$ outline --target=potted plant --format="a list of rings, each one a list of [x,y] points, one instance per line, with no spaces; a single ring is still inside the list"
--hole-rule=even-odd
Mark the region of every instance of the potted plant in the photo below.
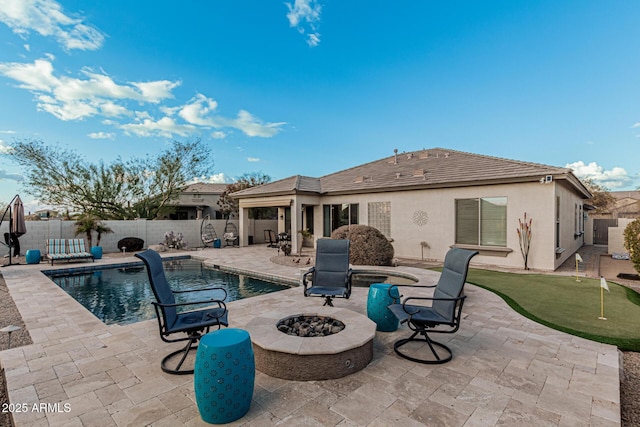
[[[113,230],[100,221],[101,222],[96,222],[94,229],[97,234],[96,246],[91,247],[91,252],[95,259],[102,259],[102,249],[100,245],[101,238],[102,234],[106,234],[114,232]]]

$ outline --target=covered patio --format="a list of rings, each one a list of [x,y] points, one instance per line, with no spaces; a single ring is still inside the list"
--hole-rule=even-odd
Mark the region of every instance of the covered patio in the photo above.
[[[455,352],[452,362],[432,367],[400,359],[393,351],[393,341],[410,334],[405,326],[394,332],[375,332],[373,361],[362,371],[336,380],[300,382],[277,379],[257,371],[252,405],[247,415],[231,425],[258,426],[272,425],[347,426],[406,426],[581,425],[620,426],[619,358],[615,347],[586,340],[544,327],[512,311],[502,299],[487,291],[468,284],[461,328],[457,333],[444,338]],[[172,349],[159,338],[155,319],[125,326],[106,326],[39,272],[43,265],[25,265],[3,270],[3,276],[35,344],[0,352],[11,403],[68,403],[70,411],[14,413],[16,426],[94,425],[107,426],[204,426],[195,403],[192,376],[171,376],[160,371],[160,359]],[[208,249],[189,253],[195,257],[242,274],[254,273],[260,277],[297,282],[302,269],[270,263],[273,251],[263,247],[251,246],[230,250]],[[288,310],[301,311],[318,309],[322,300],[304,297],[299,287],[228,304],[230,326],[242,328],[263,312]],[[336,301],[336,306],[366,314],[367,288],[354,288],[351,299]],[[407,267],[396,268],[417,276],[422,284],[433,284],[437,278],[436,272]],[[104,264],[137,261],[132,257],[95,261]]]

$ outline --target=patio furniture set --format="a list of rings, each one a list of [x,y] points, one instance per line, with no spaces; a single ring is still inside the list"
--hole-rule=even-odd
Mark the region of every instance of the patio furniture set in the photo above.
[[[194,373],[194,387],[198,409],[204,421],[217,424],[232,422],[244,416],[249,410],[253,393],[256,364],[250,335],[246,330],[228,327],[228,312],[225,304],[226,292],[223,288],[204,288],[196,291],[222,292],[222,298],[209,298],[196,302],[176,303],[175,295],[180,291],[173,291],[165,278],[161,257],[154,251],[148,250],[134,255],[144,262],[156,301],[152,302],[156,311],[160,335],[164,342],[186,341],[186,346],[164,357],[160,365],[164,372],[181,375]],[[401,301],[398,285],[378,284],[371,285],[367,305],[367,316],[376,323],[378,331],[395,331],[400,323],[406,323],[413,333],[409,338],[398,340],[393,347],[399,356],[415,362],[437,364],[448,362],[453,356],[448,347],[431,339],[428,333],[455,333],[460,326],[461,312],[465,297],[463,290],[469,263],[478,252],[454,248],[447,253],[442,274],[434,289],[433,297],[408,297]],[[351,282],[352,272],[349,266],[349,240],[319,239],[317,243],[316,265],[303,275],[304,296],[324,297],[324,306],[333,307],[334,298],[349,298],[351,294]],[[414,341],[426,342],[431,353],[424,357],[400,348]],[[182,367],[189,353],[197,349],[194,366]],[[206,307],[180,313],[178,308],[207,303]],[[187,335],[175,338],[176,333]],[[401,285],[408,288],[415,285]]]

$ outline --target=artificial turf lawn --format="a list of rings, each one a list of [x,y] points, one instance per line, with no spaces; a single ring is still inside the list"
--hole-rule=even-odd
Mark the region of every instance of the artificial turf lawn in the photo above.
[[[485,270],[470,269],[467,278],[467,282],[485,288],[501,296],[514,310],[535,321],[555,329],[599,342],[615,345],[622,350],[640,351],[640,294],[630,289],[608,281],[610,292],[604,291],[604,314],[607,320],[599,320],[600,312],[600,280],[583,278],[578,283],[575,277],[567,276],[505,273]]]

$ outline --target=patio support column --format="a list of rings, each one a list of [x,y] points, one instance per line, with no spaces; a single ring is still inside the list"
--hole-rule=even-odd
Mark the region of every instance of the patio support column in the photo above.
[[[302,229],[302,204],[295,199],[293,202],[291,209],[291,241],[292,253],[297,253],[298,243],[299,235],[297,231]]]
[[[249,242],[249,236],[251,229],[249,222],[249,209],[244,208],[240,208],[239,217],[239,233],[240,237],[239,244],[240,247],[248,246]]]

